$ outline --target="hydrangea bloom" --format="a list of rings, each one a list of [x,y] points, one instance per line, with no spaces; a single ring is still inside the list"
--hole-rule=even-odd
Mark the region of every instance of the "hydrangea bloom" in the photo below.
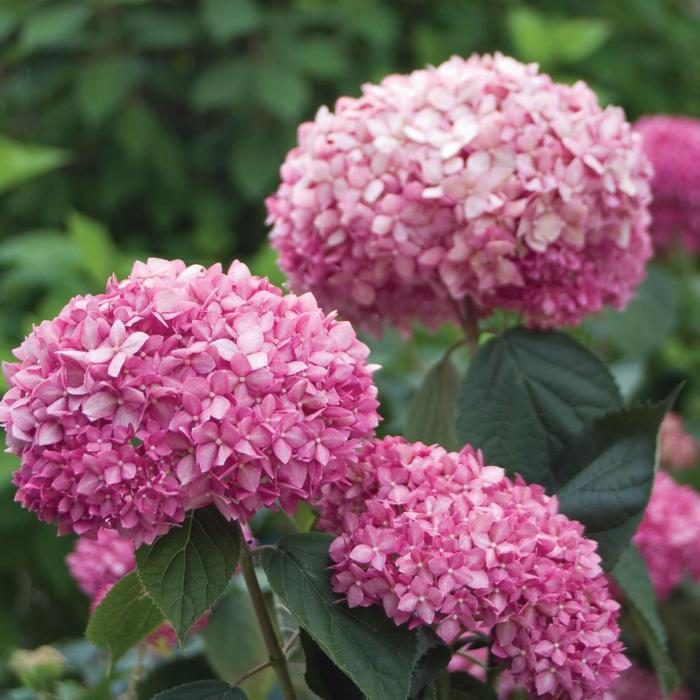
[[[661,465],[670,470],[680,470],[690,468],[697,462],[700,450],[696,438],[685,431],[682,417],[674,412],[669,412],[662,423],[659,436],[659,457]]]
[[[647,563],[651,579],[658,597],[663,599],[678,585],[686,574],[700,580],[700,495],[691,487],[678,484],[664,472],[659,472],[656,476],[650,499],[639,528],[633,539]]]
[[[636,123],[635,128],[642,136],[644,149],[654,168],[652,187],[653,200],[651,205],[652,223],[652,232],[655,248],[666,249],[677,241],[686,249],[695,252],[700,249],[700,121],[686,117],[660,116],[644,117]]]
[[[658,680],[653,672],[638,666],[632,666],[624,672],[605,696],[605,700],[664,700],[665,697],[659,686]],[[678,689],[668,697],[668,700],[692,700],[690,695],[685,689]]]
[[[583,526],[558,513],[557,499],[546,496],[541,487],[507,479],[502,468],[484,465],[481,454],[468,445],[459,454],[392,437],[365,448],[360,462],[351,469],[351,486],[328,485],[322,509],[321,527],[340,533],[331,546],[333,589],[345,597],[350,607],[382,604],[387,615],[398,624],[431,625],[447,643],[473,631],[492,634],[492,654],[507,661],[515,684],[542,698],[598,699],[628,664],[622,650],[617,622],[619,605],[611,598],[594,542],[583,537]]]
[[[122,539],[115,530],[101,530],[95,539],[79,538],[73,551],[66,558],[69,570],[79,587],[88,597],[93,608],[97,606],[114,584],[124,576],[134,570],[136,565],[133,547],[130,542]],[[161,649],[168,649],[177,645],[177,638],[170,623],[164,623],[149,636],[147,641],[151,646]],[[208,615],[204,615],[194,626],[193,631],[199,631],[205,627]]]
[[[521,313],[532,326],[576,324],[584,314],[597,311],[605,304],[623,307],[643,275],[651,244],[647,235],[650,167],[620,108],[601,109],[593,92],[583,83],[560,85],[531,65],[498,54],[451,59],[438,67],[385,78],[379,85],[363,85],[361,98],[340,97],[333,112],[321,107],[314,121],[300,126],[297,146],[285,158],[279,190],[267,200],[272,243],[279,253],[281,266],[296,289],[311,289],[325,307],[340,309],[345,316],[377,331],[385,321],[407,329],[416,317],[431,327],[463,314],[463,299],[470,298],[483,316],[500,306]]]
[[[74,298],[55,319],[38,325],[15,353],[19,361],[3,367],[10,388],[0,403],[0,424],[6,428],[9,449],[21,457],[21,468],[16,472],[17,500],[47,521],[58,521],[59,532],[94,537],[101,528],[114,529],[138,544],[150,541],[184,519],[185,510],[213,502],[226,517],[244,520],[263,506],[293,507],[298,499],[313,500],[322,485],[342,478],[360,443],[371,434],[378,421],[376,395],[365,345],[358,341],[350,325],[322,312],[312,295],[285,295],[266,280],[252,276],[242,263],[234,262],[226,274],[218,264],[208,269],[151,258],[146,264],[137,262],[127,280],[110,279],[105,294]]]

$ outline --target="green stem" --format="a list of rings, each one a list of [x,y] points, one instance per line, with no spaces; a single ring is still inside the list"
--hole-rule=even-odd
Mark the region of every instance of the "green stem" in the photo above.
[[[289,672],[285,655],[281,648],[266,605],[265,600],[257,579],[250,549],[241,533],[241,547],[240,566],[269,657],[269,664],[275,671],[285,700],[297,700]]]

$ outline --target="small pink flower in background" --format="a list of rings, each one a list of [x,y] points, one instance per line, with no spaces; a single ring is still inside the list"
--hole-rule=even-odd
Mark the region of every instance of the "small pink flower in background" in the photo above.
[[[407,330],[415,319],[432,327],[459,317],[463,300],[470,297],[482,317],[501,307],[521,313],[530,325],[544,327],[579,323],[583,315],[598,311],[603,305],[624,306],[642,277],[652,249],[647,235],[650,167],[620,108],[600,108],[593,92],[581,81],[572,86],[557,84],[531,65],[498,54],[451,59],[439,66],[386,78],[378,85],[365,85],[359,98],[340,97],[333,112],[321,107],[314,121],[300,125],[297,144],[281,168],[282,184],[267,201],[272,245],[278,251],[280,264],[296,289],[310,289],[326,309],[339,309],[344,316],[373,330],[390,323]]]
[[[633,539],[645,560],[658,598],[664,598],[687,576],[700,581],[700,495],[692,487],[677,484],[670,476],[660,471],[656,476],[651,496],[639,528]]]
[[[492,636],[491,653],[506,662],[514,683],[547,700],[563,698],[597,700],[629,664],[622,651],[617,622],[619,604],[612,600],[594,543],[583,536],[583,526],[559,513],[556,499],[546,496],[541,487],[507,479],[502,468],[484,465],[481,454],[468,445],[459,454],[390,436],[366,447],[349,471],[349,484],[340,482],[324,486],[319,527],[338,535],[330,549],[333,566],[332,586],[353,607],[380,604],[396,624],[431,625],[448,644],[478,632]]]
[[[694,252],[700,251],[700,121],[687,117],[658,115],[641,118],[633,127],[642,136],[643,148],[654,169],[652,184],[653,201],[651,205],[653,242],[656,249],[666,250],[678,243],[687,250]]]
[[[366,346],[358,341],[350,325],[322,312],[311,294],[285,295],[268,281],[251,275],[244,265],[235,261],[225,273],[219,264],[207,269],[153,258],[146,263],[137,262],[127,280],[110,279],[105,294],[73,298],[55,319],[39,324],[15,352],[17,362],[4,364],[9,389],[0,403],[0,423],[6,430],[9,449],[21,457],[21,466],[14,476],[18,501],[46,521],[57,522],[59,531],[94,538],[101,529],[115,530],[135,544],[148,543],[182,521],[187,510],[213,503],[227,517],[245,520],[262,507],[293,509],[299,500],[315,500],[322,485],[344,478],[348,464],[357,460],[357,450],[373,433],[378,421],[376,393]]]
[[[621,674],[619,679],[605,696],[604,700],[664,700],[664,695],[660,688],[655,674],[651,671],[638,666],[632,666]],[[692,700],[690,695],[685,689],[678,689],[668,696],[668,700]]]
[[[700,453],[700,447],[695,437],[685,431],[682,416],[673,412],[669,412],[664,419],[661,426],[659,437],[659,460],[661,465],[670,470],[680,470],[692,467],[698,460]]]

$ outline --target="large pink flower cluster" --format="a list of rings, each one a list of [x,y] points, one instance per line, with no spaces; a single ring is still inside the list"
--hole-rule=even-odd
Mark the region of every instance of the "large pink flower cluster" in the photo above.
[[[16,472],[17,500],[47,521],[58,521],[59,532],[94,537],[101,528],[114,529],[135,543],[150,542],[184,518],[185,510],[213,503],[226,517],[244,520],[263,506],[293,507],[299,499],[313,500],[322,485],[342,478],[362,441],[372,434],[379,418],[367,347],[358,341],[350,325],[322,312],[312,295],[284,295],[266,280],[252,276],[243,264],[235,261],[225,274],[219,264],[207,269],[153,258],[146,263],[137,263],[125,281],[111,279],[104,294],[74,298],[55,319],[38,325],[15,353],[19,361],[3,366],[10,388],[0,403],[0,423],[6,428],[9,448],[21,457],[21,468]]]
[[[438,67],[387,77],[378,85],[363,85],[361,98],[339,98],[334,113],[323,107],[312,122],[300,125],[297,148],[292,149],[281,169],[282,186],[267,201],[272,244],[280,254],[280,264],[295,288],[312,290],[324,307],[338,309],[349,318],[377,330],[386,322],[406,328],[417,318],[430,326],[461,316],[465,297],[471,299],[482,316],[500,306],[521,313],[532,326],[576,325],[584,314],[597,311],[605,304],[623,307],[642,278],[651,249],[647,232],[650,168],[620,108],[601,109],[593,92],[585,84],[559,85],[531,65],[498,54],[451,59]]]
[[[350,607],[380,604],[396,624],[431,625],[447,643],[476,632],[492,635],[492,654],[507,661],[514,683],[543,698],[598,699],[629,663],[623,654],[617,622],[619,605],[611,598],[594,542],[583,537],[583,526],[558,513],[557,499],[546,496],[541,487],[507,479],[502,468],[484,465],[481,455],[468,445],[459,454],[392,437],[365,448],[360,462],[351,469],[351,486],[329,485],[322,510],[321,527],[341,534],[331,544],[333,590],[344,595]]]
[[[639,666],[632,666],[624,672],[605,696],[605,700],[691,700],[690,694],[684,689],[678,689],[669,696],[665,696],[660,687],[655,674],[651,671]]]
[[[639,528],[633,539],[645,560],[658,598],[664,598],[687,576],[700,580],[700,495],[693,488],[676,483],[670,476],[660,471],[656,476],[650,499]]]
[[[644,151],[655,169],[652,184],[653,201],[651,205],[652,223],[652,234],[655,247],[662,250],[669,248],[678,241],[684,248],[693,252],[700,250],[700,121],[686,117],[661,116],[644,117],[635,124],[635,128],[642,136]]]
[[[697,462],[700,455],[700,447],[696,438],[685,430],[682,417],[677,413],[669,412],[662,422],[659,437],[659,460],[662,466],[670,470],[680,470],[690,468]]]

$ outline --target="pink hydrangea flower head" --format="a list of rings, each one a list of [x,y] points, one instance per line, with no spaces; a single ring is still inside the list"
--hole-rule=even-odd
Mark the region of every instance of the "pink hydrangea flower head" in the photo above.
[[[80,589],[89,597],[93,609],[97,606],[116,582],[135,569],[136,565],[132,543],[121,538],[115,530],[101,530],[96,539],[78,538],[74,550],[65,558],[70,572]],[[147,643],[153,648],[167,651],[177,645],[177,638],[170,623],[164,623],[147,638]],[[209,614],[205,614],[193,627],[194,632],[201,631],[206,625]]]
[[[700,251],[700,121],[690,118],[659,115],[644,117],[635,124],[635,129],[642,137],[644,151],[653,165],[654,175],[652,182],[652,234],[655,247],[660,250],[668,249],[675,243],[692,252]]]
[[[698,443],[695,437],[685,431],[682,417],[677,413],[669,412],[664,419],[661,426],[659,437],[659,460],[662,466],[670,470],[683,470],[691,467],[697,462],[700,450]]]
[[[601,108],[593,92],[581,81],[572,86],[556,84],[536,67],[499,54],[451,59],[437,67],[387,77],[379,85],[365,85],[359,98],[340,97],[333,112],[321,107],[314,121],[300,125],[297,144],[281,168],[281,186],[267,201],[272,244],[294,288],[312,290],[324,307],[340,309],[344,316],[377,331],[386,323],[408,329],[415,318],[431,327],[462,316],[464,300],[469,298],[483,317],[499,307],[520,312],[533,327],[572,324],[606,304],[623,307],[644,275],[645,263],[651,253],[647,230],[650,168],[621,108]]]
[[[629,663],[623,654],[617,622],[619,606],[610,595],[594,541],[584,538],[582,525],[559,513],[556,499],[546,496],[542,487],[508,479],[501,468],[484,464],[481,454],[468,445],[459,453],[448,453],[442,448],[389,437],[363,449],[361,461],[350,469],[350,485],[333,484],[326,486],[320,525],[338,534],[330,549],[333,564],[332,586],[352,607],[379,604],[396,624],[429,625],[449,644],[474,632],[492,635],[492,654],[505,661],[516,685],[541,698],[598,699]]]
[[[48,522],[58,522],[59,532],[94,537],[100,529],[114,529],[137,545],[148,542],[183,520],[186,510],[213,503],[227,517],[244,521],[262,507],[293,508],[299,499],[314,500],[322,485],[342,478],[362,442],[370,436],[378,422],[376,394],[366,346],[358,341],[351,325],[321,311],[312,295],[285,295],[268,281],[251,275],[243,264],[235,261],[226,273],[218,264],[207,269],[153,258],[146,263],[137,262],[126,280],[110,279],[105,294],[73,298],[55,319],[38,325],[15,352],[18,361],[3,366],[10,387],[0,403],[0,424],[6,428],[9,450],[21,457],[21,467],[14,475],[18,501]]]
[[[690,694],[684,689],[678,689],[669,696],[664,696],[654,672],[636,665],[624,671],[606,696],[604,700],[662,700],[666,697],[670,700],[691,700]]]
[[[687,576],[700,581],[700,495],[691,487],[678,484],[670,476],[660,471],[656,476],[650,499],[639,528],[633,539],[647,563],[651,579],[658,597],[664,598]]]

